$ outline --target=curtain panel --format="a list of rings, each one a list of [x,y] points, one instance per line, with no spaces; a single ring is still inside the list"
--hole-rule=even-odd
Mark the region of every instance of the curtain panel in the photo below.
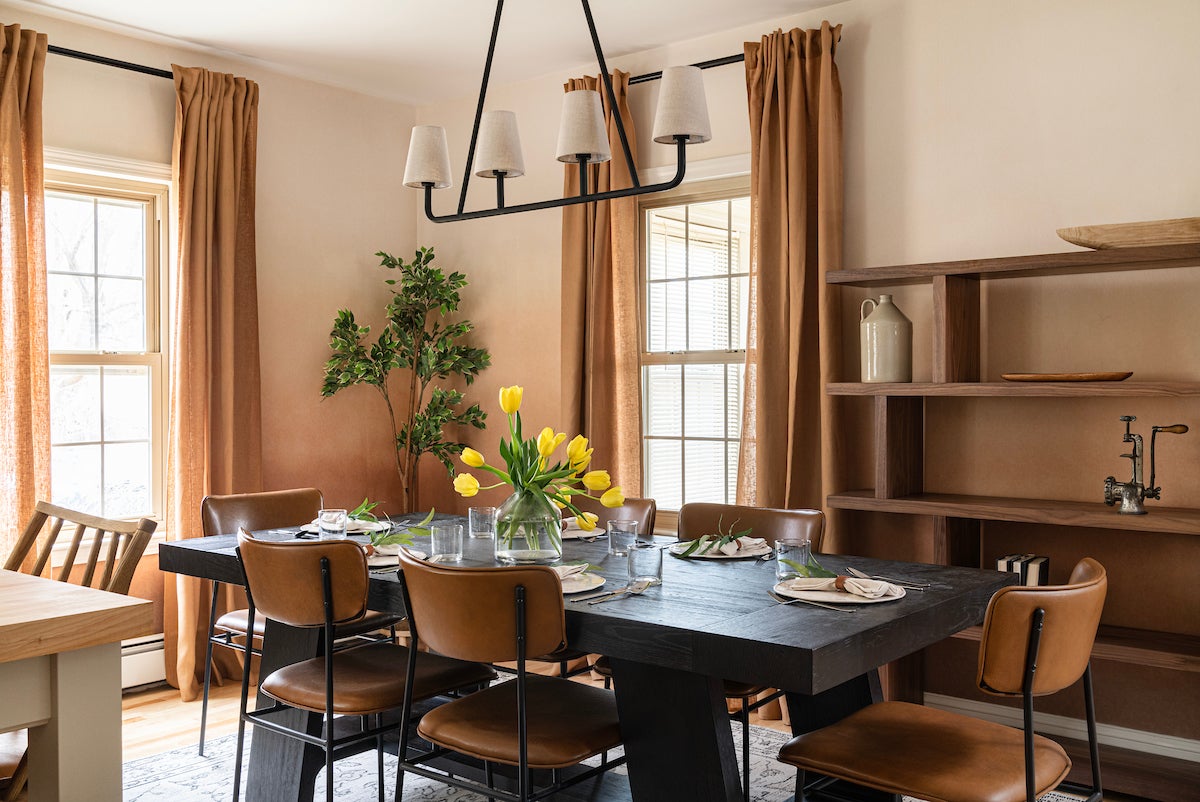
[[[842,91],[834,56],[842,27],[824,22],[819,30],[776,31],[744,46],[751,135],[751,290],[744,413],[738,489],[738,503],[785,508],[823,508],[825,495],[838,484],[839,456],[837,410],[824,388],[840,374],[840,309],[837,293],[827,291],[825,273],[842,267],[843,224]]]
[[[4,47],[0,62],[0,328],[0,519],[8,523],[0,535],[0,557],[9,553],[21,531],[17,522],[27,521],[39,499],[50,499],[49,361],[47,323],[47,285],[45,246],[42,112],[43,76],[48,43],[46,35],[14,25],[4,26]]]
[[[609,466],[613,479],[630,497],[641,494],[641,427],[638,265],[638,205],[636,197],[563,207],[562,221],[561,386],[564,429],[569,436],[579,431],[588,436],[595,451],[594,463]],[[629,74],[616,70],[611,78],[618,109],[611,109],[600,76],[571,79],[563,90],[590,89],[600,91],[610,143],[620,143],[615,116],[619,113],[637,167],[636,134],[627,99]],[[614,145],[612,161],[587,166],[589,191],[599,192],[633,186],[623,152]],[[579,194],[579,165],[565,166],[564,197]]]
[[[174,315],[171,340],[167,523],[171,540],[201,536],[200,504],[205,495],[254,492],[262,488],[259,338],[255,251],[255,183],[258,87],[254,82],[231,75],[173,65],[177,98],[172,167],[178,238],[178,265],[172,293]],[[198,697],[203,674],[209,598],[207,584],[190,577],[165,575],[167,678],[187,701]],[[229,649],[221,651],[217,677],[240,670]],[[231,591],[227,605],[240,604]]]

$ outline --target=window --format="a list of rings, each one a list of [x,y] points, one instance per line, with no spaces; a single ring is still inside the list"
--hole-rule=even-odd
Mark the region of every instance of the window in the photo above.
[[[700,501],[733,503],[736,493],[749,289],[749,199],[744,189],[736,196],[667,205],[643,204],[643,245],[644,319],[642,356],[644,493],[657,500],[660,510],[677,510],[686,502]]]
[[[48,171],[45,191],[49,345],[50,353],[51,485],[53,503],[109,518],[161,515],[164,483],[163,422],[164,372],[161,331],[165,243],[160,228],[166,208],[166,187],[152,183]]]

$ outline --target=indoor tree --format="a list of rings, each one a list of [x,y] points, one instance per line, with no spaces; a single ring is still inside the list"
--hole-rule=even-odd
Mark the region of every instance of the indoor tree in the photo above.
[[[449,321],[446,317],[458,311],[461,288],[467,284],[465,274],[455,271],[447,274],[433,264],[434,249],[421,247],[410,263],[380,251],[381,266],[397,274],[387,279],[393,296],[386,308],[386,321],[374,342],[367,343],[370,327],[358,325],[351,310],[340,309],[331,332],[332,355],[325,366],[322,395],[328,397],[347,387],[363,384],[376,388],[385,403],[392,426],[395,462],[403,493],[401,513],[414,511],[418,462],[426,452],[438,458],[451,474],[453,469],[452,457],[461,452],[465,444],[446,439],[444,428],[449,425],[484,428],[486,415],[477,403],[462,409],[463,393],[433,383],[460,376],[468,386],[491,361],[487,350],[463,344],[462,340],[474,327],[466,320]],[[407,384],[407,397],[397,404],[388,383],[393,371],[400,371]]]

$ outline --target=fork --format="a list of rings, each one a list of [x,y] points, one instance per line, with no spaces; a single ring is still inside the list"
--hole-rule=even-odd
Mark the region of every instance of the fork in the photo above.
[[[633,596],[640,595],[650,586],[650,582],[646,580],[639,580],[621,590],[602,597],[590,600],[586,603],[590,605],[606,602],[629,596]]]
[[[881,576],[875,576],[869,575],[855,568],[847,566],[846,571],[853,576],[863,579],[869,579],[888,582],[906,589],[910,589],[922,592],[932,586],[928,583],[919,583],[908,580],[897,579]]]
[[[800,603],[840,612],[851,613],[857,612],[859,608],[851,607],[841,607],[810,600],[785,597],[777,593],[772,590],[768,590],[768,594],[781,606]]]

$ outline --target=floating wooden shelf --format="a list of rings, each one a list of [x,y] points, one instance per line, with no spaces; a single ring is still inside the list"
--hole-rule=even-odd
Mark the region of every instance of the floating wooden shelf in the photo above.
[[[1100,502],[1087,502],[927,493],[915,493],[892,498],[877,498],[872,490],[856,490],[828,496],[828,504],[833,508],[985,520],[1008,521],[1148,532],[1200,535],[1200,510],[1157,506],[1155,502],[1148,502],[1146,515],[1123,515]]]
[[[1129,628],[1100,626],[1092,652],[1092,658],[1152,667],[1200,673],[1200,637]],[[976,626],[957,633],[955,638],[977,641],[981,639],[982,627]]]
[[[967,382],[873,383],[841,382],[827,384],[827,394],[839,396],[886,396],[909,397],[940,396],[957,397],[1145,397],[1158,396],[1179,397],[1200,395],[1200,382],[1124,382]]]

